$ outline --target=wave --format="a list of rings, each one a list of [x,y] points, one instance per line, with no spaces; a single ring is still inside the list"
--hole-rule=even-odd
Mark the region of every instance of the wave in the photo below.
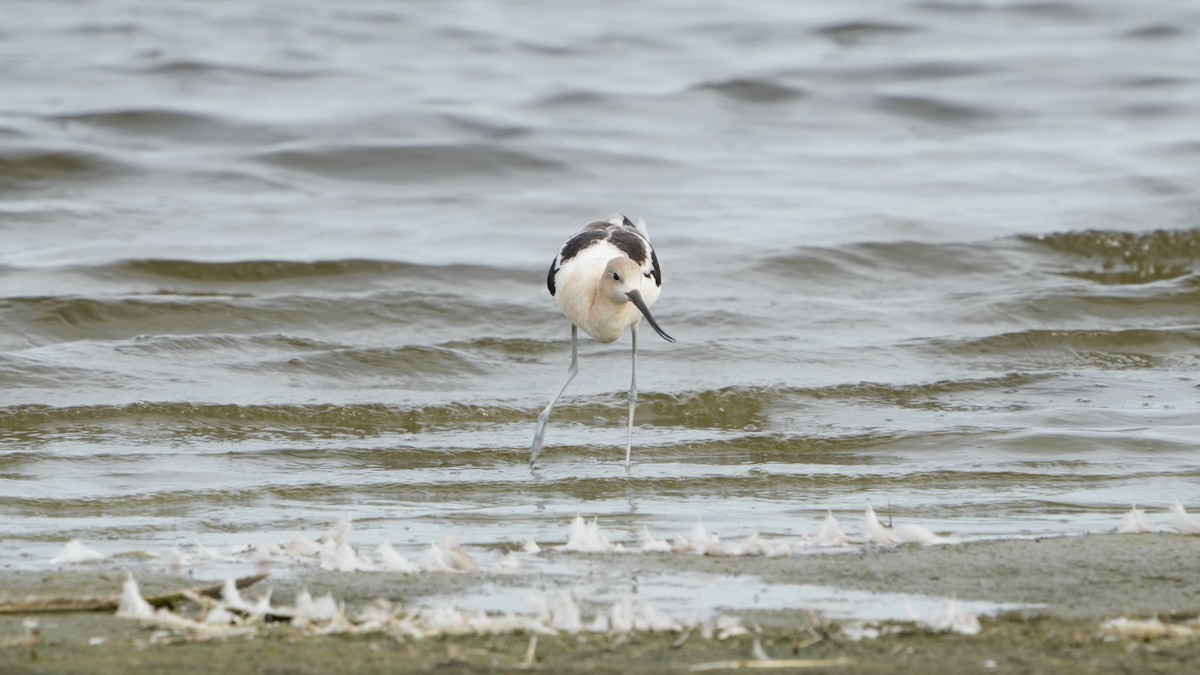
[[[553,93],[540,98],[535,101],[535,105],[547,107],[581,107],[586,108],[605,104],[611,102],[611,97],[596,91],[584,90],[573,90]]]
[[[966,104],[947,101],[939,98],[918,96],[884,95],[875,98],[875,106],[882,111],[903,117],[933,123],[958,126],[976,124],[992,120],[998,116],[996,111]]]
[[[1200,229],[1186,230],[1159,230],[1151,232],[1128,232],[1093,230],[1021,236],[1022,241],[1074,258],[1086,258],[1093,263],[1088,269],[1068,269],[1060,271],[1063,275],[1109,285],[1143,284],[1178,278],[1196,273],[1196,265],[1200,258]]]
[[[397,383],[425,375],[437,375],[440,381],[477,376],[485,372],[471,357],[454,349],[428,346],[393,347],[342,349],[308,353],[288,359],[244,364],[236,368],[255,372],[274,371],[293,373],[297,372],[344,377],[371,375],[387,377]]]
[[[1188,31],[1177,25],[1166,23],[1149,23],[1139,27],[1128,30],[1122,33],[1122,37],[1138,40],[1171,40],[1188,36]]]
[[[479,265],[428,265],[396,261],[365,259],[349,259],[306,261],[274,260],[207,261],[174,259],[132,259],[87,269],[90,274],[108,276],[113,274],[221,283],[257,283],[328,277],[351,277],[368,276],[395,279],[431,279],[447,282],[461,282],[468,279],[480,281],[525,280],[520,271]]]
[[[1181,307],[1195,301],[1186,284],[1198,274],[1197,263],[1200,259],[1200,229],[1145,232],[1084,231],[1037,235],[1024,235],[973,243],[865,242],[830,248],[803,247],[750,262],[746,274],[840,284],[909,278],[919,282],[944,277],[973,277],[981,282],[992,276],[996,283],[1027,285],[1024,294],[1020,288],[1010,288],[1006,307],[1029,303],[1031,312],[1038,305],[1053,301],[1056,296],[1080,298],[1081,303],[1122,304],[1126,299],[1143,300],[1147,295],[1114,289],[1108,295],[1083,287],[1062,289],[1061,284],[1037,283],[1036,274],[1086,280],[1102,286],[1136,286],[1175,280],[1176,286],[1145,290],[1158,301]],[[1016,274],[1030,281],[1018,281]]]
[[[895,279],[902,276],[924,279],[968,275],[1003,274],[1014,268],[1016,258],[1020,256],[1005,240],[976,243],[928,243],[905,241],[856,243],[833,248],[804,247],[752,261],[753,272],[788,278],[802,278],[806,280],[830,280],[841,284],[851,278],[874,280]]]
[[[301,79],[325,76],[335,72],[327,69],[301,68],[269,68],[258,66],[191,59],[171,59],[158,61],[145,65],[123,68],[129,71],[178,77],[195,77],[227,74],[232,75],[266,79]]]
[[[732,100],[748,103],[771,104],[787,102],[802,98],[806,95],[804,90],[767,79],[755,78],[736,78],[722,81],[697,85],[693,89],[699,91],[710,91]]]
[[[1087,330],[1062,330],[1034,329],[965,340],[936,339],[919,342],[919,348],[936,353],[999,361],[1008,367],[1031,368],[1064,368],[1083,367],[1116,370],[1151,368],[1163,366],[1185,354],[1193,354],[1200,345],[1200,327],[1173,329]]]
[[[21,387],[69,387],[76,386],[87,378],[94,375],[94,371],[84,368],[70,365],[45,363],[18,355],[0,353],[0,388],[11,390]]]
[[[60,187],[64,184],[89,181],[100,181],[137,172],[133,166],[97,152],[89,151],[28,147],[24,148],[0,148],[0,191],[29,189],[41,186],[55,186]]]
[[[177,295],[112,298],[100,297],[23,297],[0,300],[0,317],[10,337],[19,336],[32,341],[85,339],[92,340],[128,339],[144,335],[187,335],[219,333],[304,334],[328,325],[342,331],[390,324],[398,327],[433,327],[461,333],[461,328],[512,324],[534,324],[548,316],[548,312],[522,306],[453,294],[434,294],[409,291],[336,296],[288,295],[257,298],[217,297],[188,298]]]
[[[835,23],[823,26],[814,30],[815,34],[830,39],[836,43],[846,45],[859,44],[894,36],[905,35],[917,32],[921,29],[914,25],[908,24],[862,20]]]
[[[638,394],[637,422],[700,429],[740,430],[761,425],[771,411],[782,408],[790,409],[807,402],[832,400],[925,410],[944,407],[938,397],[985,391],[1014,389],[1047,379],[1052,376],[1038,373],[1012,372],[994,377],[899,384],[868,382],[847,383],[818,387],[760,386],[740,386],[675,393],[654,392]],[[554,411],[555,420],[593,423],[599,419],[623,419],[627,409],[627,400],[624,391],[561,401]]]
[[[214,142],[263,144],[280,142],[291,139],[291,135],[282,133],[269,126],[238,121],[231,121],[210,115],[167,109],[146,108],[142,109],[124,109],[66,114],[51,116],[50,120],[63,125],[80,125],[143,138],[152,136],[179,141],[210,143]]]
[[[968,0],[924,0],[916,6],[925,10],[957,14],[1002,14],[1025,15],[1045,19],[1056,19],[1064,21],[1078,22],[1093,18],[1095,14],[1092,9],[1083,4],[1050,0],[1031,0],[1024,2],[998,3],[981,3]]]
[[[537,408],[494,403],[486,405],[455,403],[406,407],[381,404],[336,405],[248,405],[183,402],[141,402],[125,405],[91,405],[67,407],[24,405],[0,407],[0,429],[12,431],[68,425],[115,423],[154,418],[172,418],[182,422],[223,422],[234,427],[242,425],[324,429],[414,431],[427,427],[479,423],[498,424],[531,422],[536,416]],[[678,393],[648,392],[639,396],[638,422],[654,422],[694,428],[741,428],[757,420],[770,406],[793,403],[799,398],[874,401],[903,406],[927,407],[929,399],[940,395],[1020,387],[1046,378],[1042,374],[1012,373],[1000,377],[895,385],[864,382],[817,388],[773,387],[734,387]],[[624,392],[599,396],[565,400],[555,409],[555,420],[593,422],[598,418],[616,413],[623,417],[627,405]],[[387,352],[372,352],[386,357]]]
[[[456,424],[485,420],[494,422],[529,420],[528,412],[497,405],[486,406],[455,404],[407,408],[378,404],[339,405],[325,404],[297,405],[246,405],[215,403],[170,402],[139,402],[126,405],[91,405],[64,407],[37,405],[21,405],[0,408],[0,430],[11,432],[51,428],[60,429],[74,425],[120,424],[154,420],[172,420],[181,426],[179,434],[193,433],[203,435],[213,433],[213,424],[230,428],[249,427],[268,437],[281,429],[305,429],[315,433],[338,431],[345,433],[413,433],[429,426]],[[188,424],[204,425],[187,429]]]
[[[543,158],[530,153],[514,151],[483,143],[423,144],[313,142],[265,151],[255,155],[259,161],[282,168],[343,180],[378,182],[407,182],[462,178],[468,176],[498,177],[514,173],[567,171],[568,167],[560,162]]]

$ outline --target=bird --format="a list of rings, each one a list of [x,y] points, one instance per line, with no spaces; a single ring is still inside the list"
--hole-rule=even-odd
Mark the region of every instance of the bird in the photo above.
[[[650,311],[661,293],[662,272],[656,253],[650,244],[646,225],[641,219],[635,224],[619,212],[607,220],[589,223],[564,243],[551,265],[547,278],[547,286],[562,312],[571,322],[571,359],[566,380],[538,418],[530,455],[530,467],[534,465],[542,450],[546,425],[553,407],[578,373],[578,333],[580,328],[599,343],[615,342],[629,326],[632,342],[631,383],[628,392],[629,413],[626,452],[626,469],[630,468],[633,426],[637,398],[636,366],[640,320],[644,317],[660,337],[669,342],[676,341],[659,326]]]

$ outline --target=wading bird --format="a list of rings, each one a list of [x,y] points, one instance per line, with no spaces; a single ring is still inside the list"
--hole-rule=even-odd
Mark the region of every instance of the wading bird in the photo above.
[[[592,338],[602,343],[610,343],[618,339],[628,325],[632,340],[631,384],[628,392],[629,414],[626,454],[626,468],[630,465],[633,426],[637,396],[636,363],[640,320],[644,317],[664,340],[675,342],[656,322],[649,310],[659,296],[662,280],[660,265],[649,240],[645,224],[640,220],[636,225],[623,215],[617,214],[607,221],[594,222],[586,226],[563,245],[548,271],[547,286],[562,311],[571,322],[571,359],[567,379],[552,400],[539,415],[531,449],[530,466],[535,463],[542,449],[546,424],[554,406],[578,372],[578,331],[581,327]]]

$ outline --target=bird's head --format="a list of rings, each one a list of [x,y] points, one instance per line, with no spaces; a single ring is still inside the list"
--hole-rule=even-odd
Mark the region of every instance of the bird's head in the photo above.
[[[602,293],[611,301],[616,304],[632,302],[660,336],[670,342],[675,342],[674,338],[665,333],[653,317],[640,292],[641,282],[644,275],[639,265],[628,257],[615,257],[607,263],[601,282]]]

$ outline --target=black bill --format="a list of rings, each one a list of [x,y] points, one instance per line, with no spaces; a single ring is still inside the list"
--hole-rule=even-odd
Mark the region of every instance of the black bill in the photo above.
[[[677,341],[674,338],[668,335],[656,322],[642,298],[639,291],[633,290],[626,294],[646,319],[655,331],[664,339],[673,343]]]

